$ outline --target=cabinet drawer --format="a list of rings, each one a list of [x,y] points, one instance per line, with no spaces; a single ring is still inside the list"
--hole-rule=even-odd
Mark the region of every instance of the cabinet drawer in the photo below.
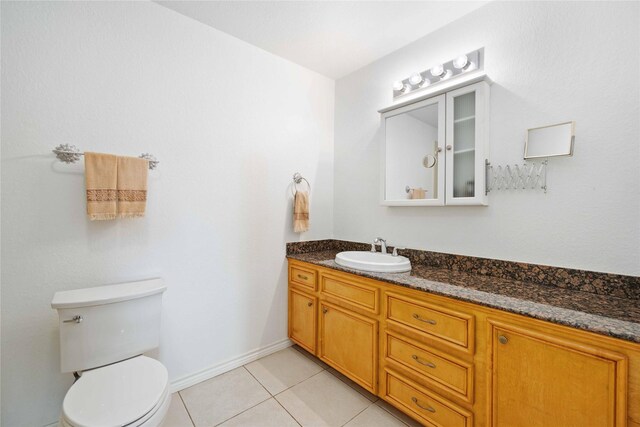
[[[469,352],[473,352],[473,316],[416,300],[408,299],[399,295],[387,293],[387,312],[386,316],[390,324],[398,325],[402,328],[436,340],[454,348]]]
[[[422,345],[404,337],[386,332],[386,358],[399,364],[403,367],[418,375],[426,384],[440,390],[451,393],[465,401],[472,402],[473,368],[471,364],[458,360],[436,350],[426,348]]]
[[[289,271],[289,279],[292,284],[297,285],[307,290],[316,291],[316,274],[314,271],[305,269],[296,265],[294,266],[290,266]]]
[[[320,279],[321,283],[321,290],[325,296],[332,297],[346,303],[374,314],[379,313],[379,289],[375,287],[366,285],[358,282],[347,282],[333,276],[322,274]]]
[[[459,407],[443,398],[422,388],[418,385],[396,373],[385,369],[386,393],[385,398],[406,411],[417,416],[424,425],[432,427],[471,427],[473,422],[471,413],[464,409]]]

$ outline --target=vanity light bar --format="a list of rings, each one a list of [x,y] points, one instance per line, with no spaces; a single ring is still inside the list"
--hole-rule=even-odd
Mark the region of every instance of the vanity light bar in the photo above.
[[[393,87],[393,99],[410,93],[414,93],[419,90],[436,85],[444,81],[450,80],[474,70],[481,70],[483,66],[482,62],[483,48],[459,56],[454,59],[442,64],[438,64],[433,66],[427,70],[414,73],[407,78],[394,82]]]

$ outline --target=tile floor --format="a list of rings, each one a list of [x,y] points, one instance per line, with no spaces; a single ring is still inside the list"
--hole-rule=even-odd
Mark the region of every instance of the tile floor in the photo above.
[[[420,426],[417,423],[357,385],[333,369],[299,348],[295,345],[174,394],[167,418],[163,427],[211,427],[218,426],[272,427],[304,426],[393,427]]]

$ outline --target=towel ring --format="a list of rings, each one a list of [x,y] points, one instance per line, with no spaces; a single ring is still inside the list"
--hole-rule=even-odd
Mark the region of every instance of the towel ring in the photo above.
[[[302,176],[299,172],[295,172],[293,176],[293,183],[292,193],[294,197],[296,195],[294,194],[298,191],[297,186],[297,185],[302,183],[302,180],[306,182],[308,189],[310,195],[311,191],[311,186],[308,180]]]

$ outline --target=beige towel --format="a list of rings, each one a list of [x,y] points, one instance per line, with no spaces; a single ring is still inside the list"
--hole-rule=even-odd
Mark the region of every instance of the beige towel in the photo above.
[[[118,199],[117,212],[119,218],[142,217],[145,213],[147,193],[148,160],[132,157],[117,157],[117,193]]]
[[[294,199],[294,232],[299,233],[306,232],[309,228],[309,196],[307,192],[300,192],[296,191]]]
[[[87,204],[87,214],[91,220],[110,220],[116,218],[117,202],[116,194],[117,180],[117,157],[113,155],[88,152],[85,152],[85,159],[86,194]]]
[[[419,187],[420,188],[415,188],[411,190],[410,195],[411,199],[425,199],[426,197],[426,190],[423,189]]]

